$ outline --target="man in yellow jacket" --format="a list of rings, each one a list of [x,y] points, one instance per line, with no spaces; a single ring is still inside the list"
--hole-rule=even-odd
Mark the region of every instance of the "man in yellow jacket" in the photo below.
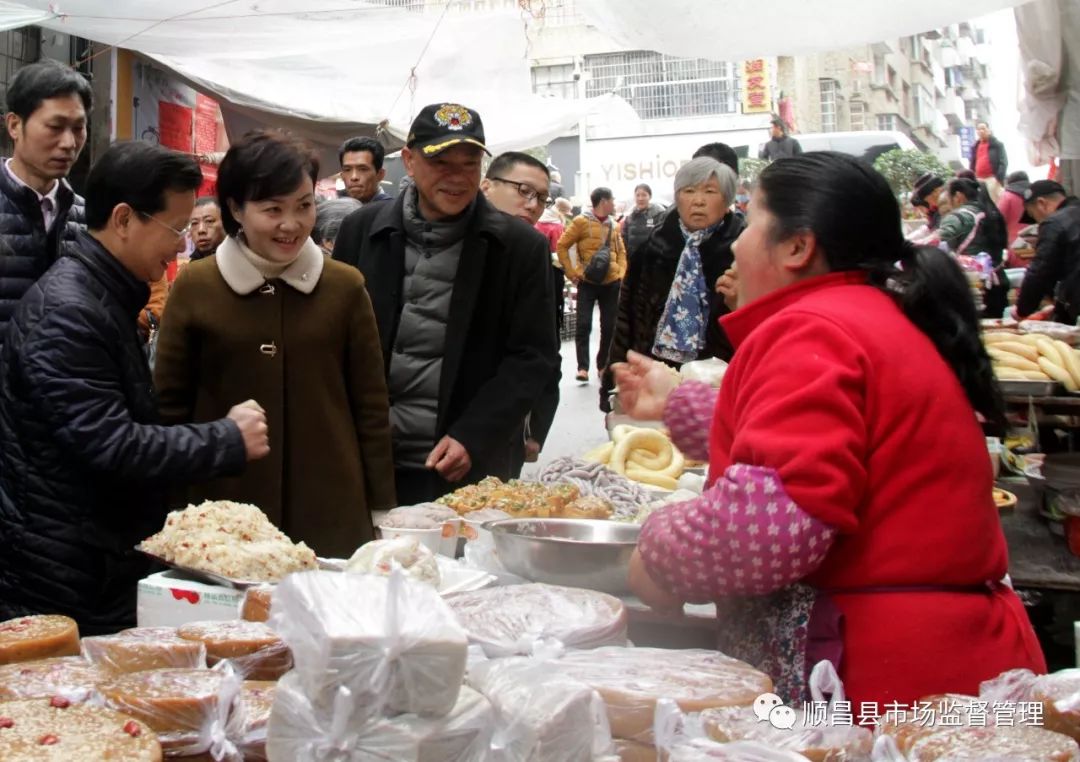
[[[611,344],[616,317],[621,281],[625,274],[627,260],[625,247],[614,220],[614,199],[611,189],[600,187],[591,192],[592,209],[574,218],[558,242],[557,253],[566,275],[577,287],[577,317],[576,336],[577,369],[576,380],[581,383],[588,383],[590,362],[589,351],[593,306],[598,303],[600,314],[600,344],[596,360],[598,377],[602,376]],[[584,276],[590,261],[601,249],[609,250],[610,264],[605,275],[587,280]],[[570,248],[575,246],[577,251],[577,264],[570,260]]]

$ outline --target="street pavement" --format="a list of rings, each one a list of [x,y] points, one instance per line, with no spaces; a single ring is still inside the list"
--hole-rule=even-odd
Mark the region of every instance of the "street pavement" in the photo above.
[[[590,369],[590,379],[587,385],[580,384],[573,379],[577,371],[575,345],[572,339],[561,343],[562,375],[560,383],[560,402],[551,431],[537,464],[526,464],[522,473],[522,478],[532,478],[549,462],[563,456],[580,456],[589,450],[608,441],[604,415],[599,408],[599,383],[595,367]],[[599,342],[598,311],[594,311],[594,322],[591,334],[590,357],[595,358]]]

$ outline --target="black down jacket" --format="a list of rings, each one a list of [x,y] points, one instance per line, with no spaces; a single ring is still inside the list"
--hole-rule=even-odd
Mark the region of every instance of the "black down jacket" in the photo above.
[[[620,293],[617,320],[607,367],[618,362],[625,362],[629,349],[651,357],[657,329],[663,314],[685,244],[677,210],[671,209],[662,222],[654,231],[636,258],[631,260]],[[730,210],[725,216],[723,226],[704,241],[699,248],[710,308],[704,346],[697,359],[716,358],[729,362],[734,352],[729,340],[717,321],[728,311],[721,295],[715,292],[715,283],[733,263],[732,245],[745,227],[744,219]],[[601,385],[601,409],[606,411],[608,397],[614,385],[613,372],[606,370]]]
[[[148,300],[148,286],[134,278],[108,251],[86,233],[79,233],[70,250],[28,291],[8,325],[0,359],[0,620],[32,613],[57,613],[75,617],[83,634],[104,633],[135,625],[135,584],[150,568],[132,547],[162,526],[166,513],[165,492],[171,485],[238,472],[246,461],[240,429],[230,421],[167,427],[158,424],[157,400],[136,325],[136,315]]]
[[[3,341],[3,330],[23,295],[57,260],[85,223],[84,200],[72,191],[66,181],[61,180],[57,196],[57,216],[50,230],[46,233],[40,203],[34,191],[15,182],[4,168],[0,165],[0,345]]]
[[[1080,199],[1069,197],[1038,226],[1038,239],[1035,255],[1024,276],[1016,306],[1020,316],[1026,316],[1037,310],[1044,297],[1055,296],[1054,320],[1074,326],[1080,316]]]

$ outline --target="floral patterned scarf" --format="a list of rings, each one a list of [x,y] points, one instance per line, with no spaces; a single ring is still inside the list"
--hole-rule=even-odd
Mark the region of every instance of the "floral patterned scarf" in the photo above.
[[[704,346],[709,310],[708,292],[709,286],[705,281],[701,259],[700,246],[706,239],[723,226],[723,220],[703,230],[690,232],[680,219],[679,225],[685,240],[684,248],[681,254],[663,313],[658,324],[652,352],[654,357],[681,363],[695,360]]]

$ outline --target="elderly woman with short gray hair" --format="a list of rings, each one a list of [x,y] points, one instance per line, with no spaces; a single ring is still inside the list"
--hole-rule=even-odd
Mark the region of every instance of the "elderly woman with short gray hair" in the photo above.
[[[607,367],[625,361],[629,349],[665,362],[676,368],[688,361],[713,357],[728,361],[734,352],[717,319],[729,311],[716,288],[716,283],[733,263],[732,245],[745,226],[743,219],[732,211],[738,180],[731,168],[706,156],[690,161],[679,169],[674,181],[675,203],[628,267],[620,295],[616,327]],[[608,411],[613,378],[606,371],[601,390],[601,409]]]
[[[350,197],[328,199],[318,202],[316,209],[316,221],[311,236],[312,240],[327,253],[332,253],[333,246],[343,221],[348,215],[362,207],[362,203]]]

